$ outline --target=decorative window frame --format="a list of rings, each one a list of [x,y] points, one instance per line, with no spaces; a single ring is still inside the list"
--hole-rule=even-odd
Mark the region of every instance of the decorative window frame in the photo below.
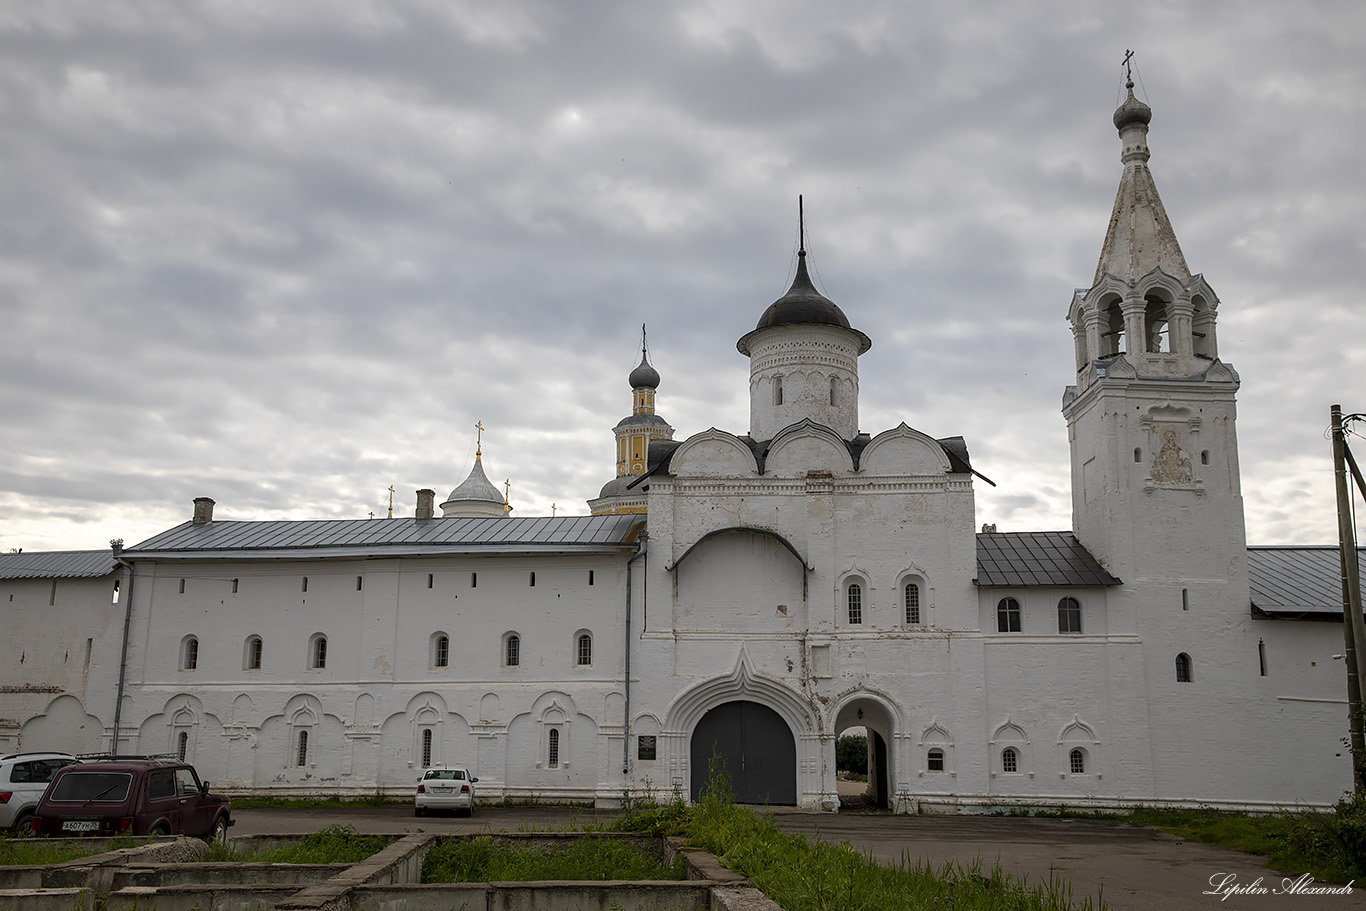
[[[437,630],[429,638],[429,670],[438,671],[449,670],[451,664],[450,645],[450,635],[442,630]]]
[[[325,670],[327,666],[328,650],[328,636],[321,632],[316,632],[309,637],[306,658],[306,665],[309,670]]]
[[[898,618],[898,626],[909,629],[921,629],[933,627],[929,617],[932,605],[931,591],[926,574],[918,567],[913,566],[902,571],[898,576],[896,591]],[[906,592],[907,586],[912,584],[918,586],[918,604],[919,620],[915,622],[907,621]]]
[[[1096,764],[1100,742],[1097,738],[1093,727],[1074,714],[1072,718],[1059,732],[1057,743],[1059,747],[1059,779],[1082,778],[1099,780],[1103,777]],[[1076,750],[1081,752],[1083,763],[1083,771],[1079,772],[1073,771],[1071,757]]]
[[[573,653],[573,667],[578,668],[589,668],[593,667],[594,649],[594,638],[592,632],[586,629],[580,629],[574,633],[572,641]],[[587,662],[583,662],[585,639],[587,644]]]
[[[263,638],[256,634],[249,634],[244,641],[242,669],[246,671],[258,671],[262,669],[264,651]]]
[[[1004,776],[1019,776],[1031,779],[1035,777],[1031,742],[1025,729],[1007,716],[1006,720],[997,727],[988,743],[991,754],[990,773],[993,778]],[[1007,773],[1004,769],[1004,757],[1006,749],[1015,749],[1017,757],[1016,771]]]
[[[192,633],[183,637],[180,644],[178,665],[181,672],[192,672],[198,670],[199,660],[199,638]]]
[[[541,713],[538,719],[539,731],[539,749],[535,767],[539,769],[566,769],[570,767],[570,735],[571,713],[555,698]],[[551,766],[550,759],[551,731],[556,733],[557,754],[555,764]]]
[[[433,698],[429,697],[412,715],[412,765],[422,769],[442,766],[444,758],[442,729],[444,718],[443,708],[437,705]],[[430,736],[430,755],[424,757],[424,741]]]
[[[917,753],[923,764],[918,777],[945,775],[948,779],[956,778],[955,745],[952,733],[935,718],[922,729],[917,746]],[[943,752],[944,767],[942,771],[930,771],[929,766],[929,755],[932,750],[939,750]]]
[[[291,713],[288,728],[288,735],[285,740],[286,755],[284,764],[286,769],[306,769],[310,770],[315,768],[318,745],[315,735],[321,718],[310,703],[306,703]],[[306,735],[305,760],[301,765],[298,761],[300,734]]]
[[[168,734],[169,752],[178,756],[180,738],[184,736],[186,744],[185,761],[192,761],[196,756],[200,717],[187,699],[181,706],[172,713]]]

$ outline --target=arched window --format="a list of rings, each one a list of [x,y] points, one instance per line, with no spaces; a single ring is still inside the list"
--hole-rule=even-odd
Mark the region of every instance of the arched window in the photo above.
[[[576,641],[576,662],[577,666],[590,666],[592,663],[592,638],[591,634],[585,632],[578,635]]]
[[[504,653],[504,665],[508,667],[516,667],[520,665],[520,638],[518,634],[514,633],[509,633],[505,636]]]
[[[306,767],[308,763],[308,752],[309,732],[306,730],[299,730],[297,738],[295,761],[295,767]]]
[[[945,755],[943,750],[939,748],[933,748],[928,751],[927,758],[927,769],[931,772],[943,772],[945,769]]]
[[[783,399],[782,376],[775,376],[772,381],[773,399],[773,405],[778,406],[783,405]]]
[[[904,587],[903,597],[904,609],[904,622],[908,625],[917,625],[921,624],[920,599],[920,586],[914,582],[908,582]]]
[[[431,648],[431,666],[437,668],[445,668],[449,666],[449,637],[443,633],[438,633],[433,636]]]
[[[559,754],[559,730],[551,728],[548,733],[548,751],[547,764],[549,768],[558,768],[560,759]]]
[[[1001,765],[1003,773],[1013,774],[1019,772],[1019,754],[1015,747],[1008,747],[1002,750],[1001,757]]]
[[[424,769],[430,767],[432,763],[432,754],[433,732],[430,728],[423,730],[421,738],[422,766]]]
[[[858,583],[850,583],[847,588],[847,601],[848,623],[852,625],[862,624],[863,620],[862,589]]]
[[[1185,653],[1179,653],[1175,661],[1177,682],[1187,683],[1192,682],[1192,666],[1190,656]]]
[[[247,638],[244,645],[243,669],[248,670],[258,670],[262,667],[263,641],[260,636],[252,635]]]
[[[1021,632],[1021,612],[1019,603],[1015,598],[1008,597],[1000,600],[997,607],[998,632]]]
[[[179,761],[186,761],[188,742],[188,732],[182,731],[177,734],[177,742],[176,753]]]
[[[310,639],[309,652],[309,667],[315,669],[322,669],[326,667],[327,655],[327,637],[322,634],[316,634]]]
[[[829,396],[830,404],[832,407],[837,405],[838,378],[833,376],[830,379]]]
[[[1078,633],[1082,632],[1081,617],[1081,606],[1077,598],[1065,597],[1058,602],[1058,629],[1060,633]]]
[[[196,636],[186,636],[182,642],[181,657],[181,670],[192,671],[197,669],[199,644]]]
[[[1125,334],[1125,323],[1120,300],[1116,297],[1104,304],[1102,310],[1100,349],[1100,357],[1109,358],[1125,351],[1126,347]]]
[[[1069,754],[1069,765],[1071,774],[1076,775],[1086,774],[1086,754],[1084,750],[1080,748],[1073,748]]]

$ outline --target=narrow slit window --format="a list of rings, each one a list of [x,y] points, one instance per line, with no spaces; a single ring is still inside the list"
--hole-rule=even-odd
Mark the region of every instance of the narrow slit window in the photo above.
[[[1183,588],[1181,594],[1181,609],[1186,612],[1189,608],[1189,597],[1188,590]]]
[[[431,729],[424,729],[422,732],[422,754],[421,761],[423,769],[428,768],[432,765],[432,755],[433,733]]]
[[[559,729],[551,729],[548,734],[548,767],[553,768],[559,768],[560,754]]]
[[[1201,464],[1206,466],[1210,464],[1210,456],[1208,450],[1202,450],[1200,457]]]
[[[773,405],[778,406],[783,405],[783,397],[782,376],[775,376],[773,379]]]
[[[356,590],[361,591],[363,587],[363,576],[358,575],[356,578]]]
[[[1142,452],[1141,448],[1136,447],[1133,451],[1133,461],[1136,463],[1141,463],[1142,459]]]
[[[179,761],[184,762],[187,756],[188,740],[188,732],[182,731],[177,734],[177,745],[176,754]]]
[[[302,577],[301,592],[308,592],[308,577],[304,576],[306,577]]]
[[[1259,668],[1259,675],[1264,677],[1267,676],[1266,650],[1264,640],[1259,639],[1258,646]]]
[[[589,569],[588,574],[588,585],[593,586],[595,581],[594,570]]]
[[[847,600],[848,622],[852,625],[860,625],[863,621],[862,590],[860,584],[852,583],[848,585]]]
[[[186,581],[183,577],[179,581],[179,593],[184,595],[186,587]],[[55,590],[55,583],[54,588]]]
[[[113,586],[112,599],[111,603],[116,605],[119,601],[120,593],[120,580],[114,580]]]
[[[302,730],[298,732],[295,762],[296,767],[306,767],[308,756],[308,744],[309,736],[307,730]]]
[[[427,576],[427,588],[431,590],[434,586],[434,574],[430,573]]]
[[[832,407],[837,406],[837,398],[838,380],[835,376],[830,378],[829,393],[829,402]]]
[[[529,587],[535,587],[536,583],[536,573],[533,571],[529,573]]]
[[[472,589],[477,587],[478,579],[477,572],[471,572],[470,586]]]
[[[239,579],[231,579],[231,593],[237,594],[239,590]]]

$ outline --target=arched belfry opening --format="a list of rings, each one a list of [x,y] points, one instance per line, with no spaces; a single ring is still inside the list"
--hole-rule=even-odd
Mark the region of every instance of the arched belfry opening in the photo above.
[[[847,780],[837,785],[841,798],[841,807],[849,809],[892,809],[896,790],[892,750],[896,725],[892,713],[882,700],[869,693],[855,695],[838,710],[835,725],[836,743],[843,736],[862,734],[866,739],[866,780],[860,789],[857,782]]]
[[[691,782],[690,797],[694,802],[699,799],[708,781],[708,772],[714,761],[723,764],[736,802],[741,804],[796,805],[796,744],[792,730],[778,712],[760,703],[746,700],[736,700],[715,706],[704,714],[693,731],[690,743]]]

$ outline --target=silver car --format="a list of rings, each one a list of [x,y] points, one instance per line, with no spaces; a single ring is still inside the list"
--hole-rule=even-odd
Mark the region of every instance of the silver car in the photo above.
[[[427,769],[417,785],[415,799],[415,816],[422,816],[433,810],[453,810],[465,816],[471,815],[474,804],[474,784],[478,779],[470,775],[467,769],[459,766]]]
[[[70,754],[55,752],[31,752],[0,756],[0,831],[11,829],[17,834],[29,834],[34,810],[57,770],[78,760]]]

